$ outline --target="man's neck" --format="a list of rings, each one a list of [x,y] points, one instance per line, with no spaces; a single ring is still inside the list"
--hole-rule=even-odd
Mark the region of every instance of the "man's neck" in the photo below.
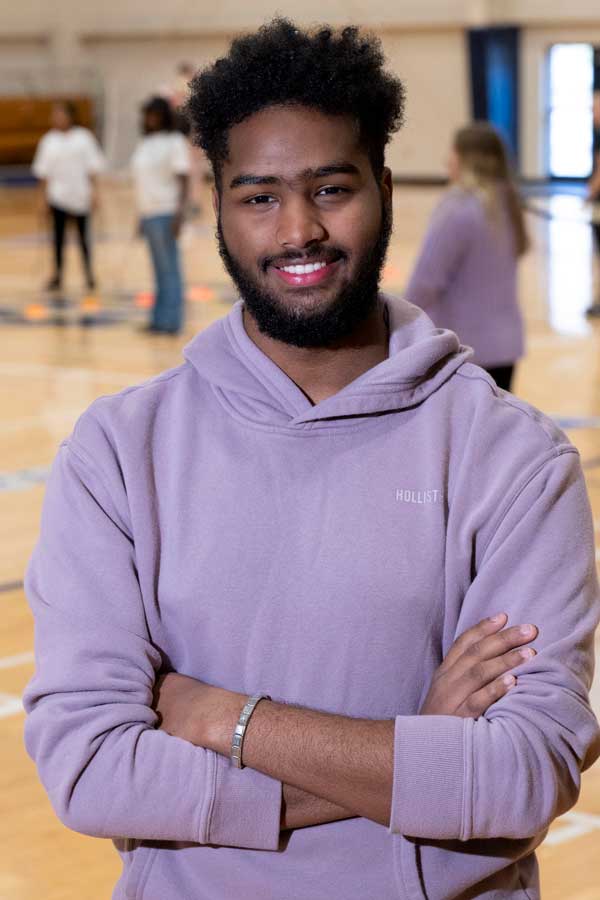
[[[266,336],[259,329],[254,319],[244,306],[243,319],[245,330],[254,343],[298,386],[312,403],[316,404],[334,395],[361,375],[388,358],[389,337],[384,306],[380,301],[367,320],[350,336],[334,346],[325,348],[298,348]]]

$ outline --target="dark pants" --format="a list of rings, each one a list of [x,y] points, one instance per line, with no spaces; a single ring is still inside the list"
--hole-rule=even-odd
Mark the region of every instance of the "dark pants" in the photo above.
[[[59,281],[62,276],[64,241],[66,226],[70,219],[75,222],[88,286],[92,286],[94,280],[91,267],[91,258],[88,240],[88,215],[77,215],[50,205],[53,224],[53,234],[56,277]]]
[[[507,366],[502,366],[487,368],[486,370],[495,381],[499,388],[507,391],[511,391],[511,385],[514,373],[514,365],[505,365]]]

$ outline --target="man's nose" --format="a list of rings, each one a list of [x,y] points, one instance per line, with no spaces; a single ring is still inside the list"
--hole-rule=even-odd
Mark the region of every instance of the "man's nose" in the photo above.
[[[302,249],[313,243],[324,241],[327,237],[327,232],[320,218],[318,209],[306,199],[297,197],[287,201],[280,210],[276,237],[281,247]]]

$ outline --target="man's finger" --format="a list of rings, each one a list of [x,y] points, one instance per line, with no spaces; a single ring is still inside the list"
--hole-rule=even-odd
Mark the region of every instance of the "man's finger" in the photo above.
[[[459,659],[469,646],[473,645],[487,636],[492,635],[504,628],[508,618],[505,613],[500,613],[492,617],[484,619],[477,624],[466,631],[456,640],[448,652],[440,668],[448,669]]]
[[[509,651],[535,640],[538,634],[538,630],[534,624],[513,625],[495,633],[485,635],[478,640],[470,640],[464,647],[463,651],[458,656],[454,655],[454,662],[449,666],[447,656],[444,667],[446,671],[457,666],[463,671],[472,665],[474,661],[480,660],[493,659],[497,656],[502,656]]]
[[[465,696],[475,693],[502,675],[526,663],[536,655],[536,651],[529,647],[522,647],[488,660],[475,660],[471,666],[463,671],[459,676],[465,687]],[[456,664],[448,677],[453,678],[455,674],[458,675],[460,664]]]
[[[506,629],[494,635],[490,635],[476,642],[469,645],[447,673],[451,677],[459,677],[465,674],[477,664],[501,657],[513,650],[531,642],[537,637],[538,632],[536,627],[531,625],[519,625]]]
[[[516,678],[512,675],[506,674],[491,682],[480,690],[470,695],[467,699],[456,711],[456,715],[467,718],[477,718],[484,714],[492,705],[506,695],[516,685]]]

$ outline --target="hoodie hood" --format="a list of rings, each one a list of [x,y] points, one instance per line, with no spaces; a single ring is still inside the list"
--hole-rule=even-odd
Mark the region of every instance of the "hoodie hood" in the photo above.
[[[388,358],[353,381],[336,394],[314,406],[291,379],[253,343],[245,331],[242,314],[243,302],[238,300],[227,317],[216,322],[197,336],[184,349],[184,357],[212,387],[219,398],[234,414],[265,426],[304,430],[310,424],[329,427],[347,423],[347,418],[366,417],[396,411],[419,404],[440,387],[472,354],[471,349],[461,346],[454,332],[435,327],[426,314],[408,302],[381,295],[389,316],[390,337]]]

